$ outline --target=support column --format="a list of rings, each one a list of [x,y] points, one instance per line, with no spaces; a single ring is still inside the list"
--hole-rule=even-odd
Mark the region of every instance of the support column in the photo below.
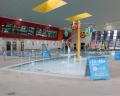
[[[80,60],[80,55],[81,47],[81,43],[80,30],[80,21],[78,21],[78,35],[77,40],[78,38],[77,43],[77,59],[79,63]]]

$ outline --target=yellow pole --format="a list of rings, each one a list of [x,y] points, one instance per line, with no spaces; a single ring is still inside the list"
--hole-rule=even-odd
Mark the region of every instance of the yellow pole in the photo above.
[[[77,58],[79,62],[80,60],[80,56],[81,44],[81,43],[80,30],[80,21],[78,21],[78,35],[77,40],[78,38],[77,43]]]

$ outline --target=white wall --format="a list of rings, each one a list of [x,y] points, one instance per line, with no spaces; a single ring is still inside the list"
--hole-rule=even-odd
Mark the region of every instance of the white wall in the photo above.
[[[51,41],[45,40],[39,40],[25,39],[20,39],[6,38],[0,38],[0,50],[2,50],[4,46],[5,51],[6,49],[6,42],[8,41],[12,42],[16,42],[17,44],[17,50],[20,50],[21,48],[21,42],[24,42],[24,49],[27,49],[25,50],[30,49],[37,49],[41,50],[42,48],[42,44],[48,44],[49,48],[51,49],[55,49],[61,47],[62,43],[62,41],[53,41],[49,40]]]
[[[61,41],[53,41],[49,40],[51,41],[45,40],[30,40],[26,39],[25,41],[24,39],[24,49],[40,49],[41,51],[42,47],[42,44],[46,44],[47,45],[48,43],[49,48],[52,49],[59,48],[61,44]]]
[[[2,50],[3,42],[1,37],[0,40],[0,50]]]

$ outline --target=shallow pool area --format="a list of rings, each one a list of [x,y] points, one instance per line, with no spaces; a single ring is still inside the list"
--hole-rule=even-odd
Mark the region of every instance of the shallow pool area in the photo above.
[[[8,69],[16,71],[25,72],[41,73],[54,74],[65,75],[80,76],[85,76],[86,74],[87,63],[87,59],[91,56],[95,57],[98,56],[107,56],[112,53],[114,52],[109,52],[105,51],[107,52],[102,51],[98,52],[94,51],[82,51],[81,53],[81,57],[80,62],[77,61],[76,54],[64,54],[60,56],[56,57],[51,56],[50,58],[40,58],[40,60],[36,59],[35,61],[29,61],[26,63],[19,64],[11,66],[8,67]],[[26,52],[26,56],[28,55],[28,57],[32,55],[29,54],[31,52],[28,52],[28,54]],[[41,52],[35,52],[38,54]]]
[[[59,58],[49,59],[37,61],[33,61],[29,63],[22,64],[16,65],[9,67],[9,69],[11,69],[20,71],[24,72],[23,71],[40,73],[41,72],[53,74],[66,75],[82,75],[82,77],[85,73],[86,66],[87,62],[87,59],[85,58],[81,58],[81,62],[77,62],[76,57],[75,55],[74,57],[70,57],[69,59],[65,57],[66,58]]]

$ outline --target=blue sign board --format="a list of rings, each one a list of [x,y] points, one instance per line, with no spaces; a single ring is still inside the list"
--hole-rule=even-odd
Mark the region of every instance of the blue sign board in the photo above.
[[[108,58],[102,57],[95,57],[97,58],[92,57],[88,59],[88,64],[90,75],[90,79],[93,80],[97,80],[106,79],[110,79],[110,75],[108,62]]]
[[[46,50],[47,51],[43,51],[43,57],[46,58],[50,57],[50,51]]]
[[[114,60],[115,59],[116,60],[120,60],[120,52],[115,52]]]

